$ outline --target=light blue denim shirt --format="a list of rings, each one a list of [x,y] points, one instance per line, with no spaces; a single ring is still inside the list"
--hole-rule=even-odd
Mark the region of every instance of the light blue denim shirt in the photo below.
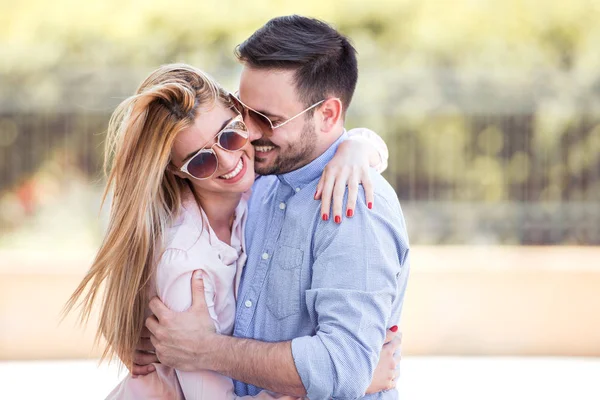
[[[397,399],[399,393],[395,390],[364,396],[376,366],[387,328],[399,322],[409,270],[409,246],[405,223],[397,196],[391,186],[374,170],[371,175],[375,193],[373,210],[368,209],[361,189],[354,216],[346,219],[339,225],[331,221],[321,221],[320,202],[313,198],[323,168],[332,159],[339,144],[348,137],[345,132],[326,152],[309,164],[295,171],[283,175],[259,177],[253,188],[246,227],[246,249],[248,256],[238,295],[234,336],[272,342],[292,340],[292,351],[295,365],[310,399]],[[236,395],[255,395],[263,389],[241,382],[235,382]]]

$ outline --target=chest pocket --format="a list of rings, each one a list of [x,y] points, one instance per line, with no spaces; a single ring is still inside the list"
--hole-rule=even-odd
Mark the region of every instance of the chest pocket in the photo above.
[[[267,289],[267,307],[272,314],[278,319],[282,319],[299,312],[300,308],[301,291],[300,284],[301,270],[304,255],[302,250],[290,246],[282,245],[277,248],[273,258],[271,267],[268,274]]]

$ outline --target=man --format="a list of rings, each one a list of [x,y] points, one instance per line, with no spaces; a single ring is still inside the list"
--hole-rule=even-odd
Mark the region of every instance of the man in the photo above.
[[[405,225],[396,194],[388,183],[373,170],[370,176],[375,196],[373,201],[347,199],[355,208],[349,207],[342,225],[341,205],[335,206],[331,216],[327,205],[324,212],[313,198],[324,192],[345,190],[326,180],[317,191],[317,183],[324,167],[347,136],[343,126],[345,113],[354,92],[358,75],[355,50],[345,37],[321,21],[297,16],[274,18],[238,47],[238,57],[244,66],[241,77],[239,98],[251,111],[251,121],[264,135],[253,141],[256,151],[255,171],[262,175],[254,184],[246,230],[247,262],[239,289],[234,337],[217,335],[207,312],[172,313],[157,299],[152,299],[151,308],[156,316],[146,320],[159,358],[166,364],[182,370],[210,369],[233,378],[237,395],[255,395],[264,389],[313,399],[362,398],[370,383],[386,334],[386,328],[399,322],[409,268],[409,248]],[[363,398],[393,399],[399,395],[395,389],[368,395]]]

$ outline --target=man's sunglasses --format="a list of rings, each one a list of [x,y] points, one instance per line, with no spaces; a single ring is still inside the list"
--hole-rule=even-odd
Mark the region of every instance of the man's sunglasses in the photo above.
[[[242,102],[239,97],[239,93],[237,91],[235,94],[231,94],[232,99],[248,112],[249,116],[256,122],[261,131],[264,135],[269,136],[273,133],[273,130],[279,128],[283,126],[312,109],[316,107],[325,101],[325,99],[318,102],[305,109],[299,113],[288,119],[280,123],[276,124],[272,122],[270,118],[260,112],[253,109]]]
[[[240,111],[236,108],[238,115],[230,120],[224,128],[218,132],[215,136],[217,138],[216,142],[209,147],[205,147],[201,149],[186,162],[179,170],[198,180],[204,180],[212,177],[218,168],[218,159],[217,155],[213,149],[215,145],[226,151],[232,152],[240,150],[248,143],[249,135],[247,128],[243,120],[243,116]]]

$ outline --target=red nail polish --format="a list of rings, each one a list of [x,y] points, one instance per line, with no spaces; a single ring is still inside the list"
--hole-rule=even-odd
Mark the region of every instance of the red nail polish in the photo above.
[[[323,214],[322,216],[322,220],[325,221],[329,220],[328,219],[328,214]]]
[[[347,217],[352,217],[353,215],[353,211],[352,209],[348,209],[347,212]]]
[[[368,203],[368,208],[371,209],[372,209],[373,203],[371,202]]]
[[[341,217],[336,215],[335,218],[335,223],[340,224],[341,222]]]
[[[395,325],[391,327],[390,330],[390,331],[394,332],[394,333],[398,331],[398,327],[399,326]]]

